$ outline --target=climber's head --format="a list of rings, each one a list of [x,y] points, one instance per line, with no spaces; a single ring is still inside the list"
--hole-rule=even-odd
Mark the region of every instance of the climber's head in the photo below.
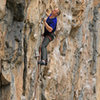
[[[61,12],[60,9],[56,8],[53,10],[52,11],[52,15],[56,17],[60,15]]]

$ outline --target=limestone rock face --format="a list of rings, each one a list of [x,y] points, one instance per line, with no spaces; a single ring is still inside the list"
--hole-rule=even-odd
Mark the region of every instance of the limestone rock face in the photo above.
[[[100,4],[100,0],[0,0],[0,100],[100,100],[100,44]],[[58,21],[57,22],[57,29],[55,33],[56,35],[55,40],[51,41],[47,48],[48,50],[48,66],[38,66],[37,61],[39,54],[39,48],[41,44],[42,40],[41,33],[42,35],[44,31],[43,18],[46,17],[46,11],[50,14],[53,9],[57,7],[61,9],[61,15],[57,17]]]

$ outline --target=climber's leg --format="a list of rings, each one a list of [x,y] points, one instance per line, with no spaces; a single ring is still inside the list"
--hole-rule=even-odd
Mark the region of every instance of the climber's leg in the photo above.
[[[39,61],[39,64],[44,65],[48,64],[47,63],[47,48],[46,48],[50,41],[50,40],[46,35],[46,38],[45,36],[41,46],[41,61]]]

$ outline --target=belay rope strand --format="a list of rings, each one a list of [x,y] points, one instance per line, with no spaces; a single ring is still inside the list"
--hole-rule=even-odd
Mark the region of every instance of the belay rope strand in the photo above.
[[[33,100],[35,100],[36,94],[36,90],[38,85],[38,81],[40,73],[41,66],[38,64],[37,65],[36,70],[35,85],[34,86],[34,93]],[[40,44],[39,51],[39,56],[37,58],[37,63],[38,63],[39,59],[40,61],[41,55],[41,46]],[[42,43],[42,42],[41,41],[41,43]]]
[[[41,34],[40,32],[40,37],[42,37],[41,42],[40,40],[39,52],[39,56],[37,57],[37,61],[36,74],[35,79],[34,92],[33,100],[35,100],[37,92],[36,91],[38,85],[38,81],[40,73],[41,67],[38,63],[39,59],[40,61],[41,55],[41,47],[43,39],[43,37],[41,33],[42,33],[43,21],[42,23],[44,16],[45,18],[45,14],[44,13],[41,19],[42,19],[42,20],[40,24],[40,26],[41,32],[40,30]]]
[[[38,63],[38,67],[36,69],[36,75],[35,80],[34,91],[34,95],[33,100],[35,100],[36,95],[36,91],[38,83],[39,75],[40,65]]]

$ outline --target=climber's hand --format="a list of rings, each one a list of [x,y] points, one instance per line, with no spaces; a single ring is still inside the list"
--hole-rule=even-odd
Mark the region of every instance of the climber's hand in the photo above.
[[[49,11],[50,10],[46,9],[46,13],[47,17],[50,15]]]
[[[47,18],[44,18],[43,22],[45,23]]]

